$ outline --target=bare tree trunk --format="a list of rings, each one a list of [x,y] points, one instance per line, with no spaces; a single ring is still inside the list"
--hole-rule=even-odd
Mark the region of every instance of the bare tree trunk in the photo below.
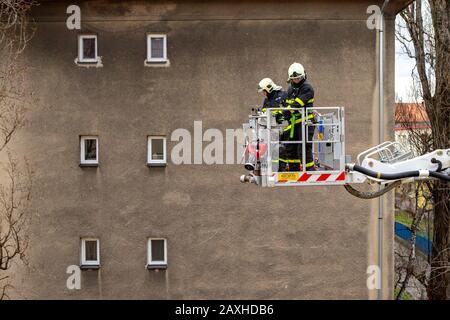
[[[433,190],[434,206],[434,222],[433,220],[434,230],[431,266],[431,271],[428,288],[428,298],[435,300],[441,300],[448,299],[447,293],[447,289],[449,285],[450,276],[449,267],[449,253],[450,248],[449,243],[449,208],[448,206],[450,194],[448,188],[445,183],[436,183]]]
[[[416,189],[415,204],[415,212],[413,220],[410,228],[411,230],[411,237],[409,242],[410,244],[410,250],[405,269],[405,276],[401,284],[399,291],[396,297],[396,301],[397,300],[401,299],[408,285],[410,278],[415,275],[416,253],[416,238],[418,230],[424,214],[424,210],[419,209],[418,198],[419,200],[419,191],[423,188],[419,185]],[[426,203],[423,208],[426,210]]]
[[[449,22],[450,14],[450,5],[447,0],[430,0],[430,6],[435,36],[435,47],[436,57],[435,76],[436,80],[435,93],[427,110],[433,130],[433,141],[435,149],[444,149],[449,147],[450,137],[450,26]],[[450,258],[449,252],[450,248],[449,244],[450,230],[450,198],[449,183],[436,182],[432,191],[434,200],[434,231],[430,281],[428,292],[430,299],[448,299],[447,290],[449,286],[450,274],[449,266]]]

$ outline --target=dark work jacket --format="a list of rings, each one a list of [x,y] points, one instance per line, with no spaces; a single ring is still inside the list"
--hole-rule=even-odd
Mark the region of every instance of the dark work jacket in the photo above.
[[[263,105],[262,110],[264,113],[267,108],[277,108],[281,106],[285,103],[287,96],[286,92],[282,90],[274,90],[270,94],[269,93],[267,98],[263,101]]]
[[[293,108],[308,107],[313,107],[314,99],[314,90],[310,83],[306,79],[297,85],[293,83],[289,86],[287,93],[286,103]]]

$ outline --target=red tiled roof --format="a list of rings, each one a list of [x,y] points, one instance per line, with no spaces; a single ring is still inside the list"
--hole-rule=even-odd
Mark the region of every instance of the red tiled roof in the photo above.
[[[423,103],[396,103],[395,114],[395,123],[396,129],[427,129],[431,128],[429,119]]]

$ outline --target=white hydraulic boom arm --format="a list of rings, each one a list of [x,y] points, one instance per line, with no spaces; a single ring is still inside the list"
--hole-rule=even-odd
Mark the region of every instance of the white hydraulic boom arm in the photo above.
[[[376,192],[362,192],[355,189],[349,184],[344,185],[347,191],[353,195],[361,198],[370,199],[378,197],[398,186],[401,184],[420,180],[439,179],[445,181],[450,181],[450,149],[444,150],[437,150],[427,154],[402,161],[394,163],[384,163],[375,159],[367,157],[363,158],[360,164],[351,163],[346,165],[347,174],[353,176],[353,182],[375,182],[386,187]]]

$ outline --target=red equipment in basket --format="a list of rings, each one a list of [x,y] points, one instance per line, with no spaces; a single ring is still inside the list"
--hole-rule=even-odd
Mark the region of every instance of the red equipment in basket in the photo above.
[[[263,156],[267,150],[267,145],[264,143],[259,143],[259,150],[256,150],[256,144],[249,144],[247,148],[248,151],[250,155],[255,155],[257,160],[259,160],[261,156]]]

